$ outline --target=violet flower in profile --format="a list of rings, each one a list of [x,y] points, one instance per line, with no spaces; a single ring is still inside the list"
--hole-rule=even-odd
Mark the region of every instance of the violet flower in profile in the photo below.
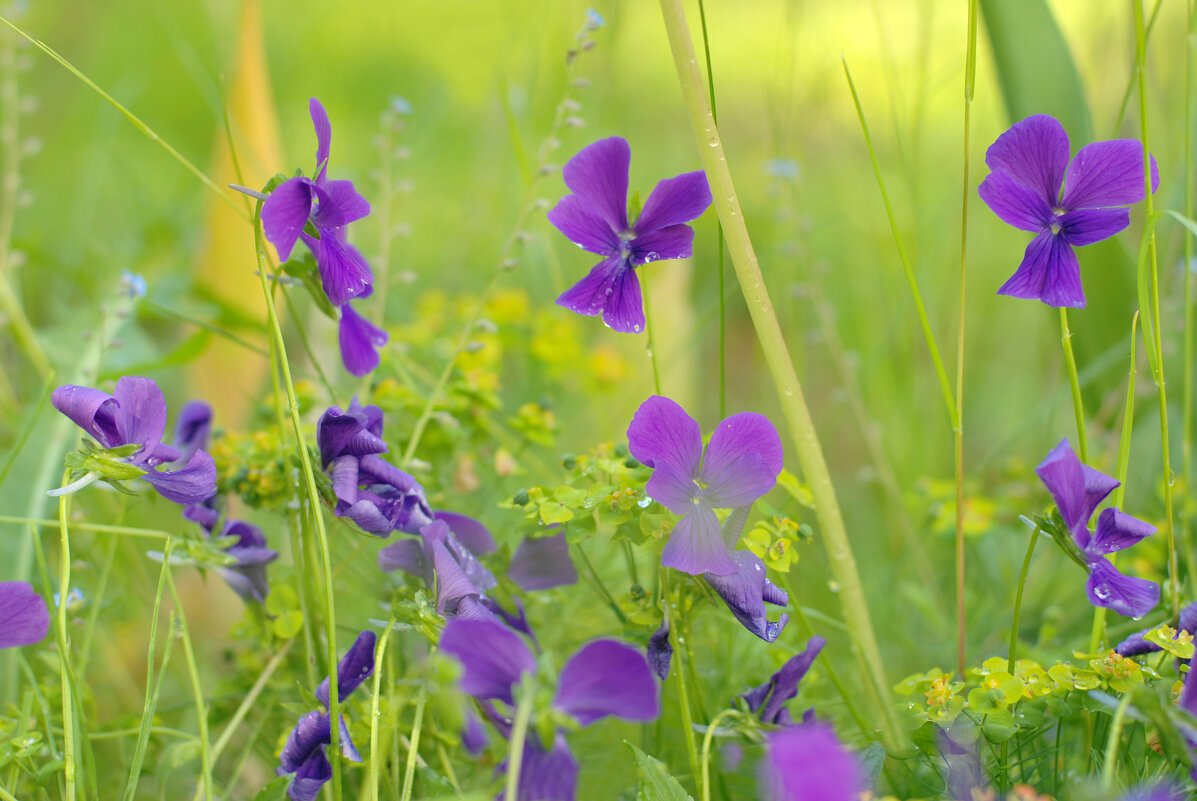
[[[740,572],[740,565],[730,552],[736,541],[726,542],[715,509],[732,509],[750,505],[774,486],[783,464],[783,450],[776,430],[766,417],[753,413],[739,413],[720,422],[704,451],[699,426],[676,402],[661,396],[652,396],[639,407],[627,431],[631,455],[655,470],[646,487],[647,494],[682,517],[673,530],[662,554],[662,564],[693,575],[705,573],[729,577]],[[733,527],[731,536],[738,538],[739,531]]]
[[[96,389],[73,385],[60,386],[53,392],[52,403],[56,409],[68,417],[106,449],[129,445],[140,446],[127,460],[127,464],[145,471],[139,478],[151,484],[163,497],[180,504],[198,503],[215,494],[216,465],[206,451],[194,449],[183,466],[176,470],[158,470],[157,466],[179,461],[183,454],[177,449],[163,443],[167,414],[165,398],[156,383],[150,378],[126,376],[119,379],[112,395]]]
[[[658,688],[644,656],[636,649],[618,641],[599,639],[582,646],[563,665],[551,703],[553,710],[571,718],[583,728],[609,715],[632,721],[652,721],[660,714]],[[481,701],[501,701],[511,706],[515,704],[515,689],[526,675],[536,672],[537,659],[517,634],[493,621],[453,619],[446,625],[441,640],[441,650],[458,660],[465,670],[460,683],[462,691]],[[519,784],[519,797],[531,801],[574,801],[578,767],[561,730],[556,731],[552,744],[541,742],[534,726],[526,738]]]
[[[261,216],[264,235],[276,248],[281,261],[287,262],[297,241],[302,239],[315,255],[324,290],[332,304],[339,306],[365,293],[374,278],[365,258],[346,241],[345,228],[348,224],[369,215],[370,205],[355,189],[349,180],[328,180],[326,167],[330,152],[331,124],[322,105],[313,97],[308,104],[317,138],[317,172],[314,180],[303,176],[294,177],[277,186],[262,204]],[[303,232],[309,221],[319,234],[318,238]]]
[[[351,374],[360,377],[367,375],[377,367],[380,361],[379,349],[387,344],[389,337],[388,333],[360,315],[352,308],[352,304],[347,302],[340,309],[341,315],[339,325],[339,344],[344,367]]]
[[[1134,518],[1115,508],[1106,508],[1099,515],[1095,532],[1089,532],[1088,523],[1095,509],[1119,484],[1117,480],[1081,463],[1065,438],[1036,468],[1036,472],[1055,500],[1059,512],[1090,573],[1085,590],[1093,605],[1110,609],[1122,615],[1136,618],[1144,616],[1158,604],[1160,595],[1158,584],[1147,580],[1123,575],[1104,557],[1133,545],[1156,530],[1154,526]]]
[[[469,545],[464,544],[445,519],[438,519],[421,528],[419,539],[402,539],[379,551],[378,566],[385,571],[401,570],[424,581],[429,588],[437,588],[437,612],[450,618],[495,620],[494,615],[483,603],[486,592],[498,585],[497,579],[476,557],[495,551],[495,544],[489,532],[479,524],[474,527],[466,526],[465,530],[478,536],[464,535]],[[463,516],[449,515],[450,519],[457,518],[477,522]]]
[[[737,572],[724,576],[708,573],[703,577],[723,600],[737,620],[752,633],[768,643],[774,643],[788,622],[788,613],[782,613],[776,622],[767,619],[765,603],[781,606],[788,606],[788,594],[768,579],[763,561],[749,550],[735,550],[731,556],[737,567]]]
[[[288,796],[295,801],[314,801],[323,785],[332,778],[331,766],[325,753],[324,745],[331,743],[331,720],[328,710],[330,685],[327,677],[316,691],[315,696],[325,707],[324,711],[317,710],[302,715],[289,736],[280,755],[280,766],[276,771],[278,775],[293,774],[294,778],[288,786]],[[339,663],[337,668],[338,698],[342,702],[363,682],[372,675],[375,663],[375,634],[368,630],[361,633]],[[341,753],[350,761],[361,762],[362,758],[350,738],[343,716],[339,721],[339,734]]]
[[[1142,142],[1124,139],[1093,143],[1081,148],[1070,162],[1068,137],[1059,121],[1040,113],[1015,124],[990,146],[985,159],[992,172],[980,185],[978,194],[998,217],[1010,225],[1035,234],[1016,273],[998,290],[999,294],[1038,300],[1055,307],[1083,307],[1085,303],[1078,258],[1073,248],[1099,242],[1129,227],[1130,217],[1127,206],[1145,199]],[[1152,186],[1158,188],[1158,172],[1152,159]]]
[[[565,196],[548,214],[548,220],[580,248],[604,257],[588,275],[560,296],[556,303],[585,316],[602,315],[603,322],[617,332],[643,332],[644,316],[640,287],[634,268],[652,261],[691,257],[694,231],[684,224],[700,216],[713,201],[703,171],[687,173],[659,182],[646,201],[638,217],[629,223],[627,209],[630,150],[628,143],[618,136],[592,143],[577,154],[562,168],[563,179],[573,194]]]
[[[268,547],[266,538],[259,526],[237,519],[226,519],[219,532],[220,537],[236,537],[235,542],[224,548],[225,553],[234,559],[234,563],[218,568],[221,578],[247,603],[253,601],[264,602],[269,590],[266,572],[267,565],[279,558],[278,552]],[[196,504],[185,507],[183,517],[199,524],[210,537],[214,535],[221,516],[217,510],[204,504]]]
[[[45,602],[41,596],[35,592],[29,583],[21,581],[0,582],[0,649],[36,644],[46,637],[49,626],[49,613]]]
[[[768,724],[782,726],[790,726],[795,725],[786,703],[797,695],[800,682],[809,671],[815,659],[826,644],[826,640],[816,634],[809,640],[805,649],[789,659],[768,681],[748,691],[740,696],[746,703],[751,711],[757,714],[761,721]]]
[[[811,723],[798,726],[785,727],[768,735],[766,756],[762,765],[761,780],[764,797],[770,801],[856,801],[867,786],[859,759],[840,743],[831,727],[820,723]]]

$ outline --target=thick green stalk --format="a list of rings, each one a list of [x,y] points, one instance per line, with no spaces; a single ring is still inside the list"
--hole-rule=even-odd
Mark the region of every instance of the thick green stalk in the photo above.
[[[1151,321],[1156,348],[1156,371],[1154,376],[1158,389],[1165,512],[1164,525],[1166,529],[1172,617],[1179,618],[1180,601],[1178,560],[1173,524],[1173,478],[1170,463],[1170,449],[1163,345],[1162,341],[1156,237],[1153,229],[1148,242],[1150,266]],[[1144,207],[1146,216],[1150,218],[1154,212],[1148,124],[1145,65],[1146,53],[1146,38],[1141,0],[1131,0],[1136,36],[1136,64],[1145,189]]]
[[[1059,312],[1061,331],[1061,341],[1063,348],[1070,385],[1077,431],[1078,447],[1078,454],[1080,461],[1084,464],[1088,464],[1088,450],[1084,410],[1078,371],[1071,341],[1072,335],[1069,326],[1066,308],[1060,307]]]
[[[331,721],[338,721],[340,702],[338,692],[335,608],[329,544],[322,512],[322,503],[315,481],[313,468],[300,417],[300,408],[290,369],[285,345],[273,297],[266,276],[266,254],[261,221],[262,202],[258,201],[253,219],[255,246],[260,284],[267,307],[268,321],[278,357],[279,366],[282,372],[291,421],[301,462],[301,468],[320,551],[325,609],[329,680],[329,712]],[[341,801],[341,780],[339,760],[340,742],[339,726],[333,725],[331,729],[331,739],[333,799]]]
[[[852,623],[848,631],[866,667],[869,682],[882,702],[873,714],[887,744],[895,747],[903,740],[890,699],[890,690],[854,557],[822,450],[744,222],[717,127],[712,117],[681,0],[659,0],[682,91],[719,217],[725,228],[729,252],[788,425],[801,467],[810,484],[823,540],[834,576],[841,588],[840,595],[844,618]]]

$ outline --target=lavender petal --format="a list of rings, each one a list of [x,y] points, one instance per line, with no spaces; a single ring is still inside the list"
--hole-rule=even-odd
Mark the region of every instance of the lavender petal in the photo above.
[[[712,434],[703,457],[702,474],[709,477],[725,473],[735,461],[745,454],[760,454],[768,471],[775,477],[783,468],[784,452],[776,427],[763,415],[752,413],[739,413],[722,420]]]
[[[183,505],[197,504],[216,494],[216,469],[212,457],[205,451],[197,450],[183,468],[172,471],[151,470],[139,477],[153,485],[158,492],[169,500]]]
[[[1016,182],[1038,193],[1049,203],[1055,203],[1069,163],[1069,141],[1062,125],[1052,117],[1040,114],[1031,116],[1014,125],[999,137],[987,150],[985,161],[993,172],[1005,172]]]
[[[738,569],[734,574],[722,576],[708,574],[704,577],[708,583],[724,601],[733,615],[746,629],[767,642],[774,642],[784,626],[784,622],[773,623],[767,619],[765,603],[767,594],[771,603],[788,604],[788,596],[768,580],[763,561],[749,550],[736,550],[731,556]]]
[[[35,592],[30,584],[20,581],[0,582],[0,649],[28,645],[39,642],[45,637],[49,627],[49,616],[47,607],[42,597]]]
[[[694,220],[705,212],[713,201],[705,173],[700,170],[660,181],[649,195],[634,225],[634,230],[640,235]]]
[[[768,735],[768,752],[762,767],[762,785],[765,791],[764,797],[770,801],[854,801],[867,786],[860,764],[857,758],[839,742],[830,726],[816,722],[806,725],[783,728]]]
[[[423,546],[419,541],[412,539],[403,539],[391,544],[379,551],[378,558],[379,569],[389,572],[401,570],[412,576],[423,580],[427,583],[431,583],[431,567],[428,563]]]
[[[703,454],[701,432],[696,421],[675,401],[656,394],[643,402],[635,413],[627,432],[630,453],[639,461],[649,467],[657,467],[661,462],[670,465],[679,472],[697,478]]]
[[[497,546],[489,530],[480,522],[468,516],[456,513],[439,511],[434,513],[434,518],[447,524],[449,529],[459,542],[471,551],[475,556],[483,556],[495,551]]]
[[[673,530],[662,554],[662,565],[693,575],[708,573],[723,576],[734,574],[737,570],[737,566],[722,539],[718,519],[712,510],[704,505],[695,505],[689,513],[684,516]]]
[[[593,209],[614,232],[624,232],[628,227],[626,212],[630,150],[627,141],[619,137],[612,137],[594,143],[583,149],[563,167],[562,176],[567,186]]]
[[[513,704],[512,689],[523,673],[535,671],[535,657],[518,636],[497,622],[474,620],[452,619],[447,624],[441,637],[441,649],[461,662],[465,670],[461,684],[462,692],[482,700],[497,699]]]
[[[581,726],[587,726],[609,714],[630,721],[653,721],[660,713],[657,685],[644,655],[636,648],[613,640],[604,639],[589,643],[578,650],[565,664],[560,675],[558,690],[552,706],[575,718]]]
[[[1081,148],[1069,165],[1065,179],[1062,205],[1069,209],[1086,209],[1129,205],[1145,199],[1145,184],[1143,170],[1143,145],[1138,140],[1120,139],[1093,143]],[[1153,165],[1153,185],[1158,185],[1158,172]]]

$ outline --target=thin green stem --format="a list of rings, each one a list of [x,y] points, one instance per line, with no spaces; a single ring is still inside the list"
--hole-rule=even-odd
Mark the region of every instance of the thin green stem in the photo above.
[[[256,256],[260,286],[267,306],[268,320],[283,378],[293,431],[300,458],[302,473],[321,558],[321,562],[329,676],[329,712],[331,720],[339,720],[340,701],[338,693],[335,604],[331,571],[331,558],[327,533],[322,513],[322,503],[315,481],[314,472],[300,417],[300,408],[291,373],[286,350],[273,296],[266,278],[266,254],[261,221],[262,202],[258,201],[253,219]],[[340,742],[339,725],[331,727],[330,753],[335,757],[331,760],[334,801],[341,801],[341,775],[339,762]]]
[[[1155,379],[1158,390],[1165,513],[1172,617],[1178,620],[1180,607],[1179,570],[1173,520],[1173,479],[1170,461],[1170,446],[1163,346],[1161,332],[1161,318],[1159,298],[1159,282],[1156,237],[1153,229],[1147,242],[1150,265],[1151,321],[1156,348],[1156,370]],[[1154,211],[1146,85],[1146,38],[1141,0],[1131,0],[1136,36],[1136,63],[1145,191],[1144,209],[1147,217],[1152,217]]]
[[[1032,529],[1026,553],[1020,571],[1013,610],[1013,618],[1011,627],[1008,657],[1007,672],[1013,675],[1017,656],[1017,647],[1021,608],[1024,590],[1032,559],[1033,553],[1039,537],[1039,531],[1037,526]]]
[[[169,532],[150,529],[103,524],[98,524],[78,521],[71,524],[75,530],[101,533],[122,534],[132,536],[159,539],[169,539],[173,536]],[[59,525],[59,521],[47,519],[31,519],[26,517],[10,516],[0,516],[0,523],[18,523],[41,527],[50,527]]]
[[[381,715],[380,711],[381,683],[390,635],[394,627],[395,622],[393,614],[377,643],[373,681],[373,693],[371,701],[371,734],[369,764],[369,793],[372,801],[378,801],[378,790],[380,779],[380,745],[379,728]]]
[[[647,353],[651,364],[654,382],[655,392],[658,396],[662,394],[662,384],[660,376],[658,357],[653,342],[653,328],[650,295],[647,277],[647,265],[640,268],[642,274],[640,282],[645,316],[646,344]]]
[[[610,608],[622,624],[627,624],[627,618],[618,605],[598,574],[591,561],[579,542],[573,546],[581,558],[583,565],[592,584],[596,591]]]
[[[530,686],[526,685],[520,688],[516,714],[509,744],[509,754],[507,762],[506,787],[504,798],[518,801],[518,792],[524,747],[535,700],[535,694]]]
[[[212,747],[211,754],[211,762],[214,766],[244,719],[278,667],[286,657],[294,643],[294,638],[284,642],[267,664],[225,726],[220,735]]]
[[[711,114],[690,35],[682,0],[659,0],[683,96],[720,220],[723,224],[733,265],[774,384],[799,462],[810,485],[822,537],[834,577],[841,587],[840,596],[844,619],[854,621],[848,632],[866,667],[869,682],[881,702],[873,709],[886,744],[896,748],[904,739],[891,702],[890,690],[865,596],[832,481],[823,453],[745,224],[718,130]]]
[[[421,682],[418,692],[414,722],[407,755],[404,774],[401,801],[410,801],[411,797],[425,707],[427,698],[426,693],[426,683]],[[514,799],[514,795],[509,797]]]
[[[1182,396],[1182,487],[1185,493],[1192,493],[1192,456],[1194,329],[1193,296],[1193,271],[1194,263],[1193,234],[1187,231],[1184,237],[1184,372]],[[1194,119],[1192,102],[1194,65],[1193,53],[1194,49],[1193,38],[1196,32],[1197,16],[1194,12],[1194,2],[1190,0],[1186,5],[1186,13],[1188,36],[1185,48],[1185,77],[1183,143],[1184,165],[1184,216],[1193,220],[1193,185],[1194,181],[1193,138]],[[1197,579],[1197,555],[1194,551],[1191,503],[1183,503],[1180,512],[1182,524],[1181,534],[1183,538],[1190,581]]]
[[[58,600],[56,619],[58,648],[61,673],[61,689],[64,747],[64,773],[67,801],[74,801],[77,796],[77,750],[73,695],[74,685],[71,675],[70,648],[68,622],[68,609],[70,600],[71,556],[68,522],[68,510],[70,495],[59,496],[58,509],[59,513],[60,553]],[[68,485],[70,469],[64,471],[62,485]]]
[[[669,626],[669,638],[675,661],[679,662],[671,672],[674,678],[677,690],[684,737],[693,780],[697,784],[701,775],[700,764],[692,717],[686,677],[685,655],[683,647],[684,633],[684,615],[682,609],[682,586],[680,582],[670,581],[666,572],[668,568],[662,567],[662,588],[665,593],[667,606],[666,613]]]
[[[717,219],[717,244],[718,264],[717,277],[719,321],[719,407],[721,420],[726,417],[726,304],[725,279],[724,234],[722,225]],[[705,58],[709,100],[713,121],[718,125],[717,105],[704,0],[699,0],[698,4],[700,16],[703,50]]]
[[[702,801],[710,801],[711,783],[709,774],[710,752],[715,732],[719,723],[726,717],[738,714],[735,710],[728,709],[720,712],[709,724],[704,735],[701,754],[701,794]]]
[[[1113,790],[1114,773],[1117,763],[1122,730],[1125,718],[1131,699],[1131,692],[1123,695],[1115,711],[1109,728],[1102,772],[1102,785],[1107,790]]]
[[[1084,464],[1088,464],[1088,450],[1085,420],[1079,375],[1071,341],[1072,336],[1069,326],[1066,308],[1060,307],[1059,312],[1061,338],[1070,385],[1077,432],[1079,460]]]
[[[167,585],[173,601],[179,624],[179,632],[183,647],[184,655],[193,692],[198,721],[202,775],[201,780],[206,801],[213,801],[212,770],[212,757],[209,738],[206,703],[197,663],[191,641],[184,608],[176,588],[169,566],[169,562],[164,559]]]

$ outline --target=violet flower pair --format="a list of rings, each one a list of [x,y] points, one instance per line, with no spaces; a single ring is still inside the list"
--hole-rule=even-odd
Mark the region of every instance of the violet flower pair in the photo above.
[[[167,415],[165,398],[156,383],[150,378],[126,376],[119,379],[112,395],[96,389],[73,385],[60,386],[52,393],[52,404],[106,449],[136,445],[136,450],[121,461],[143,472],[137,477],[152,485],[161,495],[174,502],[185,505],[199,503],[215,494],[216,469],[211,456],[200,448],[188,448],[186,453],[163,442]],[[174,470],[158,470],[160,466],[182,462],[182,466]]]
[[[1055,307],[1083,307],[1085,303],[1078,258],[1073,249],[1112,237],[1130,225],[1129,206],[1146,198],[1142,142],[1124,139],[1093,143],[1082,147],[1070,161],[1070,143],[1062,125],[1051,116],[1039,114],[1015,124],[988,148],[985,161],[992,171],[979,187],[980,196],[1000,219],[1017,228],[1035,233],[1015,274],[999,289],[999,294],[1038,300]],[[1153,192],[1159,185],[1158,170],[1151,159]]]
[[[1081,463],[1065,438],[1036,468],[1036,472],[1049,491],[1090,575],[1085,590],[1092,605],[1111,609],[1121,615],[1138,618],[1147,614],[1159,603],[1159,586],[1148,580],[1123,575],[1104,557],[1129,547],[1155,532],[1155,527],[1112,507],[1101,510],[1094,532],[1089,530],[1089,521],[1095,509],[1119,484],[1117,480]]]
[[[364,377],[380,363],[377,349],[386,344],[389,336],[353,310],[350,301],[371,295],[374,276],[363,255],[347,241],[347,225],[369,215],[370,206],[349,180],[329,180],[326,173],[331,143],[331,124],[322,105],[313,97],[308,104],[317,139],[317,170],[315,180],[300,175],[289,179],[275,188],[263,203],[261,217],[264,235],[277,249],[280,260],[287,261],[298,241],[302,241],[314,255],[324,291],[330,303],[340,308],[339,341],[344,365],[351,374]],[[316,235],[308,233],[309,225]]]
[[[658,688],[643,655],[631,646],[612,640],[602,639],[590,642],[576,651],[562,667],[551,702],[552,712],[564,715],[583,728],[607,716],[642,722],[654,720],[660,713]],[[441,639],[441,650],[458,660],[465,670],[460,683],[462,691],[480,701],[500,701],[514,709],[517,686],[535,676],[537,660],[519,636],[496,621],[454,619],[448,622]],[[579,768],[561,728],[554,730],[552,743],[542,741],[535,726],[529,728],[524,747],[517,796],[528,801],[574,801]],[[505,736],[510,736],[510,721],[497,713],[492,720]]]

